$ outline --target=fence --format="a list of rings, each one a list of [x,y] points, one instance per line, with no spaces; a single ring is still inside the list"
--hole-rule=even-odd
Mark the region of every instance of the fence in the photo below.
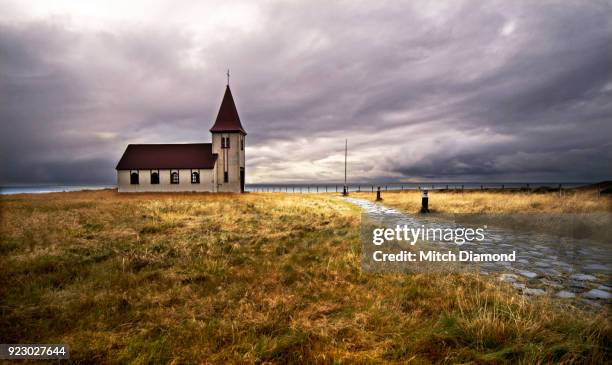
[[[426,190],[433,191],[443,191],[448,190],[452,191],[475,190],[512,190],[531,191],[536,189],[559,190],[586,185],[588,183],[393,183],[371,184],[347,184],[348,192],[375,192],[379,186],[382,191]],[[246,186],[246,191],[255,192],[273,192],[296,193],[341,193],[344,186],[343,184],[250,184]]]

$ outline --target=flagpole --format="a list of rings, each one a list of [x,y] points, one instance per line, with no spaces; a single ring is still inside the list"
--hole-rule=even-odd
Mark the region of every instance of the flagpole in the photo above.
[[[348,195],[347,180],[347,157],[348,143],[348,139],[345,139],[345,153],[344,180],[344,186],[343,195]]]

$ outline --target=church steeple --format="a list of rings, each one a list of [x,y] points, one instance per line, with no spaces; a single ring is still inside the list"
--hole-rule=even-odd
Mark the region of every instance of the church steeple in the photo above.
[[[240,120],[230,88],[228,83],[215,123],[210,130],[210,132],[240,132],[245,135],[247,134],[241,124]]]

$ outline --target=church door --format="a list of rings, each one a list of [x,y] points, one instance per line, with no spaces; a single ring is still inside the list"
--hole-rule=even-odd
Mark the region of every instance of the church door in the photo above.
[[[245,170],[244,168],[240,168],[240,182],[241,192],[244,192],[245,178]]]

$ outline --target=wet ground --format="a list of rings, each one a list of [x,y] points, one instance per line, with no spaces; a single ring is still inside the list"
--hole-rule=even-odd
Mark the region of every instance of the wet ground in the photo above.
[[[587,304],[598,305],[612,302],[612,264],[610,258],[612,242],[599,242],[557,237],[551,235],[531,232],[526,233],[488,226],[486,238],[483,242],[467,244],[461,248],[480,253],[509,253],[516,250],[516,262],[491,262],[479,263],[478,269],[482,275],[494,275],[501,281],[507,282],[525,295],[549,295],[564,299],[576,299]],[[432,220],[427,215],[407,214],[367,200],[352,198],[342,198],[358,206],[372,219],[384,219],[386,225],[390,223],[418,227],[425,225],[429,227],[443,228],[452,227],[454,222],[448,221]],[[451,241],[442,244],[452,245]]]

